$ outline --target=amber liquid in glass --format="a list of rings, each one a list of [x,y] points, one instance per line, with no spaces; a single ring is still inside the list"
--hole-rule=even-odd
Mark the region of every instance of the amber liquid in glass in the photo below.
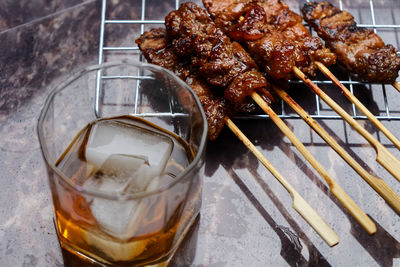
[[[185,179],[157,194],[138,199],[116,200],[109,200],[86,194],[82,194],[68,185],[60,179],[52,187],[55,206],[57,230],[61,245],[65,249],[81,257],[107,264],[117,264],[133,266],[159,263],[169,259],[198,213],[201,203],[201,191],[200,178],[195,179]],[[97,135],[105,133],[113,136],[113,131],[127,133],[128,137],[130,131],[135,132],[145,138],[145,143],[159,140],[161,148],[168,152],[158,151],[148,156],[142,154],[147,151],[131,152],[135,156],[127,155],[124,150],[121,157],[130,164],[121,168],[131,168],[132,162],[148,169],[150,158],[164,155],[165,163],[161,163],[162,174],[158,173],[157,184],[150,174],[147,183],[141,190],[157,189],[172,183],[194,158],[195,152],[191,151],[188,144],[179,137],[144,120],[128,116],[97,120],[89,124],[82,130],[78,134],[56,163],[57,168],[68,178],[70,182],[83,188],[88,184],[96,186],[101,183],[100,191],[104,190],[104,184],[110,183],[113,187],[121,185],[117,193],[122,195],[139,190],[130,184],[129,179],[140,179],[140,177],[129,178],[127,183],[119,181],[120,177],[110,176],[110,182],[100,179],[109,179],[102,168],[89,162],[88,157],[97,158],[96,151],[102,152],[104,139],[109,141],[112,136],[105,137],[95,149],[89,147],[95,129]],[[102,164],[109,166],[115,159],[103,155]],[[150,135],[156,136],[154,141]],[[150,144],[153,148],[158,146]]]

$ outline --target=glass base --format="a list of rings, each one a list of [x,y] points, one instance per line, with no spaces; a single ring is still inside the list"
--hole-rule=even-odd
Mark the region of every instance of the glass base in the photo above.
[[[72,246],[68,243],[63,241],[64,238],[61,236],[59,232],[55,222],[54,222],[64,261],[64,265],[67,267],[79,266],[82,267],[105,267],[114,266],[114,264],[106,262],[97,259],[96,255],[87,255],[83,253],[76,248]],[[193,217],[186,227],[177,241],[175,246],[171,250],[168,254],[154,262],[150,262],[145,264],[137,265],[127,263],[125,264],[118,263],[118,266],[139,266],[160,267],[164,267],[168,266],[173,259],[179,247],[186,237],[190,231],[189,231],[198,219],[200,215],[198,215]]]

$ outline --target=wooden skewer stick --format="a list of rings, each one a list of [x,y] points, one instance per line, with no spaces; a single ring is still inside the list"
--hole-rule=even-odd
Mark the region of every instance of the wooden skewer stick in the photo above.
[[[274,122],[289,139],[295,146],[300,152],[310,163],[325,180],[329,187],[331,192],[349,212],[364,228],[367,232],[371,234],[376,232],[376,227],[369,217],[364,213],[344,190],[340,186],[327,172],[322,166],[312,155],[305,147],[301,142],[287,126],[277,115],[261,97],[261,96],[254,92],[252,93],[252,97],[255,101],[270,117]]]
[[[317,66],[323,73],[326,76],[337,86],[350,101],[356,105],[356,106],[381,132],[385,134],[390,141],[400,150],[400,140],[393,135],[367,108],[335,77],[325,65],[320,62],[314,62]]]
[[[230,119],[227,117],[225,117],[225,123],[230,129],[258,159],[284,187],[288,192],[292,198],[293,202],[292,203],[293,207],[311,226],[321,237],[331,247],[336,245],[339,241],[339,237],[308,203],[304,200],[301,196],[274,167],[261,153]]]
[[[396,81],[391,85],[394,85],[392,86],[400,92],[400,84]]]
[[[377,140],[366,130],[353,118],[342,108],[333,100],[327,95],[315,84],[299,69],[294,66],[293,70],[296,76],[302,80],[309,88],[321,98],[337,113],[368,141],[374,148],[376,150],[377,156],[376,160],[397,179],[400,181],[400,161],[390,152]]]
[[[310,117],[308,113],[297,104],[285,91],[278,87],[273,86],[274,91],[298,114],[302,117],[304,121],[308,124],[347,162],[368,184],[390,205],[396,213],[397,212],[400,216],[400,196],[391,188],[380,178],[374,176],[369,173],[356,161],[326,132],[314,119]]]

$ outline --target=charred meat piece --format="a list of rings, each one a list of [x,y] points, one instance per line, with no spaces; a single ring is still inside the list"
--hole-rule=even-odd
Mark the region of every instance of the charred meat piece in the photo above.
[[[229,106],[223,98],[214,96],[209,88],[192,70],[189,64],[179,59],[177,55],[173,53],[170,42],[167,36],[165,29],[157,28],[145,33],[136,39],[136,42],[148,62],[163,67],[172,71],[190,86],[198,96],[206,115],[208,124],[208,138],[211,140],[216,140],[224,125],[224,119],[229,111]]]
[[[193,66],[198,69],[199,74],[217,91],[219,87],[224,93],[225,98],[234,105],[235,110],[240,109],[251,99],[249,96],[253,91],[258,91],[269,104],[273,101],[272,95],[267,91],[270,85],[262,74],[258,72],[256,64],[241,46],[240,44],[231,42],[229,38],[217,27],[208,15],[206,11],[193,3],[189,2],[181,5],[179,9],[170,13],[166,18],[165,22],[168,33],[173,40],[173,49],[180,57],[189,57]],[[252,76],[252,81],[248,80]]]
[[[215,22],[230,38],[243,44],[260,67],[272,78],[276,80],[283,79],[291,79],[293,66],[297,67],[307,74],[314,76],[317,67],[313,61],[319,61],[328,66],[335,64],[336,57],[330,50],[326,48],[318,37],[312,37],[309,32],[302,23],[302,17],[290,10],[288,6],[281,0],[238,0],[234,1],[222,0],[203,0],[204,5],[213,18]]]
[[[391,45],[385,45],[381,38],[376,34],[372,30],[358,27],[352,15],[346,11],[342,11],[326,1],[322,2],[316,2],[306,3],[302,9],[305,20],[315,29],[320,37],[325,40],[326,45],[337,55],[338,61],[346,67],[351,72],[358,75],[360,79],[371,82],[388,83],[394,82],[397,78],[400,67],[400,57],[397,53],[398,51]]]

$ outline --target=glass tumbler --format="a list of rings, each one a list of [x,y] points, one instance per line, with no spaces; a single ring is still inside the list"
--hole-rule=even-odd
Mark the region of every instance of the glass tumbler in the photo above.
[[[54,206],[56,231],[62,248],[82,259],[105,265],[120,264],[130,266],[155,265],[168,263],[200,211],[203,171],[207,129],[206,119],[200,103],[193,90],[169,71],[154,65],[139,63],[107,63],[86,68],[71,77],[52,91],[46,101],[39,118],[38,133],[42,154],[47,165],[49,182]]]

